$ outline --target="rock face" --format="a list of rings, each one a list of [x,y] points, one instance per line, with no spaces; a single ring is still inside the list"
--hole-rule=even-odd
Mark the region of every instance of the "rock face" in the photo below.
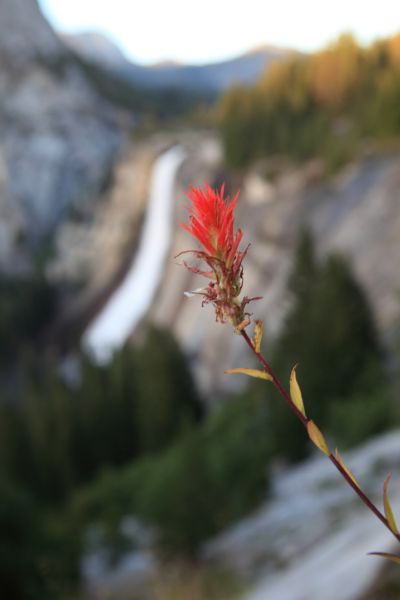
[[[23,64],[34,60],[39,56],[43,57],[61,55],[64,50],[57,37],[42,16],[36,0],[1,0],[0,7],[0,49],[2,56],[6,55],[15,64]]]
[[[104,35],[97,32],[86,32],[77,34],[65,34],[61,35],[62,41],[81,57],[99,65],[111,69],[124,69],[128,62],[120,48]]]
[[[79,206],[95,197],[109,176],[112,163],[119,145],[121,136],[115,114],[91,89],[76,63],[40,13],[36,0],[0,0],[0,183],[3,192],[0,199],[0,253],[5,245],[14,243],[12,239],[2,240],[3,215],[9,211],[6,206],[11,207],[12,217],[8,213],[8,221],[15,223],[14,229],[29,240],[35,240],[51,232],[71,206]],[[4,252],[0,257],[4,260]]]
[[[133,143],[127,141],[120,150],[118,162],[114,167],[112,184],[93,210],[90,219],[82,220],[67,220],[58,227],[54,247],[55,251],[53,257],[47,264],[46,273],[53,282],[69,285],[75,289],[79,288],[80,292],[67,297],[62,310],[62,320],[68,322],[81,321],[83,315],[87,315],[88,320],[84,317],[85,325],[107,304],[107,300],[122,282],[136,253],[140,236],[147,203],[154,162],[159,154],[169,147],[170,138],[156,135],[145,141]]]
[[[382,567],[381,560],[365,555],[371,551],[395,551],[396,541],[385,528],[361,503],[324,456],[319,454],[300,465],[278,474],[273,480],[270,499],[254,514],[238,523],[204,547],[204,556],[212,563],[221,562],[246,578],[253,588],[245,600],[308,600],[316,598],[327,600],[357,600],[367,591]],[[345,459],[350,468],[366,491],[379,506],[383,479],[391,469],[397,469],[400,453],[400,431],[394,430],[370,441],[348,454]],[[393,510],[398,512],[399,482],[394,480],[391,493],[394,503]]]
[[[202,546],[201,556],[206,564],[226,568],[246,583],[247,591],[241,595],[241,600],[360,600],[377,577],[382,567],[382,560],[366,554],[373,551],[397,552],[395,540],[387,529],[364,506],[322,453],[316,454],[295,467],[276,470],[268,496],[253,514],[241,520]],[[98,550],[87,554],[83,561],[83,575],[87,589],[93,597],[106,592],[110,598],[125,598],[124,591],[148,591],[160,566],[152,550],[153,538],[150,531],[143,528],[129,515],[120,526],[135,541],[137,550],[124,556],[117,566],[107,564],[104,551]],[[395,430],[375,438],[345,454],[344,459],[366,493],[380,507],[383,480],[391,470],[395,473],[400,459],[400,431]],[[399,512],[400,483],[395,479],[391,482],[390,495],[395,515]]]

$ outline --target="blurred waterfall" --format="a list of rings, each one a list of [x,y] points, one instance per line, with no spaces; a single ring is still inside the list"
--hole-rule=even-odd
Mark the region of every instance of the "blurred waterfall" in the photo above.
[[[176,174],[186,155],[180,146],[175,146],[163,153],[155,162],[150,183],[149,200],[138,249],[133,258],[130,268],[121,284],[114,292],[106,304],[90,324],[83,335],[82,344],[98,363],[107,363],[112,357],[113,351],[121,347],[145,314],[152,300],[159,283],[167,253],[170,246],[172,231],[173,195]]]

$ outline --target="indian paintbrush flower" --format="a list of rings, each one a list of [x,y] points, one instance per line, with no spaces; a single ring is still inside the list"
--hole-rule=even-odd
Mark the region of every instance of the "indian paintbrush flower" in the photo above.
[[[217,321],[223,322],[230,322],[235,328],[239,328],[245,322],[248,315],[245,311],[246,304],[257,298],[239,298],[243,285],[243,270],[242,263],[249,246],[242,250],[238,249],[243,237],[241,229],[235,231],[234,220],[234,211],[239,194],[238,192],[232,200],[224,197],[224,185],[218,190],[213,190],[207,182],[204,189],[191,187],[187,195],[190,201],[188,208],[189,216],[189,224],[181,224],[200,244],[202,248],[198,250],[187,250],[207,265],[207,270],[192,266],[184,262],[185,266],[194,273],[203,275],[210,280],[207,286],[196,290],[189,294],[198,294],[203,296],[203,304],[210,303],[214,305]]]

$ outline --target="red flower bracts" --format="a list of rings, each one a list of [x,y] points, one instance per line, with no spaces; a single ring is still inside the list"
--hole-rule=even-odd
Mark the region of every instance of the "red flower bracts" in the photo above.
[[[203,296],[203,304],[210,303],[214,305],[216,313],[216,320],[222,322],[229,322],[236,328],[243,324],[247,315],[244,308],[252,299],[245,297],[239,301],[239,297],[243,284],[243,271],[242,262],[247,252],[248,246],[244,251],[240,251],[239,247],[243,234],[239,228],[235,233],[234,226],[234,211],[239,193],[231,200],[224,198],[224,184],[219,190],[214,190],[206,183],[204,190],[197,188],[191,188],[187,195],[191,203],[188,207],[189,215],[189,224],[180,225],[197,239],[202,246],[201,250],[188,250],[208,265],[209,270],[205,270],[183,263],[190,271],[203,275],[211,280],[207,286],[188,294],[199,294]]]
[[[238,192],[230,202],[224,199],[224,184],[219,191],[213,191],[207,183],[204,191],[198,188],[191,188],[187,195],[192,204],[189,207],[190,216],[189,217],[190,226],[183,224],[181,226],[194,236],[200,243],[208,254],[219,258],[228,264],[232,263],[243,235],[240,229],[234,234],[234,222],[233,213],[239,194]]]

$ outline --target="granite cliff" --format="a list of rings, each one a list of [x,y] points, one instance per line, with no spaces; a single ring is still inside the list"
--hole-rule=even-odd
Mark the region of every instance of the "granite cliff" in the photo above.
[[[106,183],[121,140],[121,131],[115,111],[96,95],[76,62],[41,14],[36,0],[0,0],[0,132],[0,265],[14,271],[19,263],[18,255],[24,264],[22,248],[50,234],[71,208],[90,205]]]

